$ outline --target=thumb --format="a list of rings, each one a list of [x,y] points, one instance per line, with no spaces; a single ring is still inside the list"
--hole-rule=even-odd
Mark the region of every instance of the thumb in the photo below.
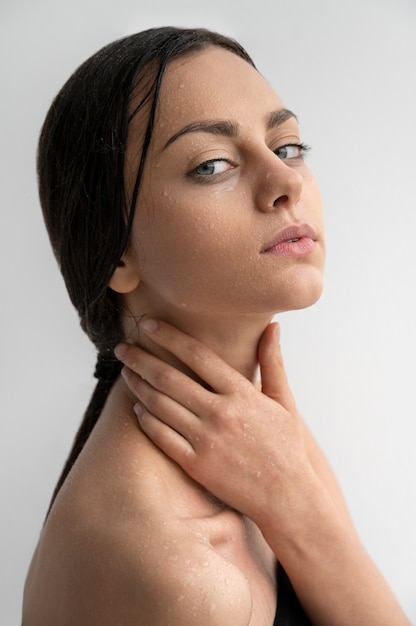
[[[290,412],[295,412],[295,402],[289,386],[287,376],[285,370],[281,351],[280,340],[280,325],[276,322],[267,326],[260,340],[258,348],[258,358],[260,367],[262,388],[263,393],[275,400]]]

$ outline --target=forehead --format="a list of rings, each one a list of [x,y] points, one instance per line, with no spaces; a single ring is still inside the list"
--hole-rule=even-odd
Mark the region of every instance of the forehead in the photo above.
[[[155,135],[155,142],[163,142],[185,125],[197,120],[212,119],[231,119],[242,125],[250,125],[263,120],[272,111],[283,108],[283,103],[262,75],[246,61],[230,51],[217,47],[211,47],[200,51],[192,52],[170,62],[167,68],[162,82],[156,114]]]

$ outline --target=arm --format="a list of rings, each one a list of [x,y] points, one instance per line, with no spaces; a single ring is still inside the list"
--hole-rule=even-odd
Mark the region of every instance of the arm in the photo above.
[[[77,562],[78,567],[70,574],[75,578],[67,583],[64,590],[58,588],[57,594],[64,595],[64,601],[59,605],[65,609],[64,616],[57,620],[39,620],[39,624],[52,626],[57,623],[69,626],[114,626],[115,624],[157,626],[168,624],[172,626],[249,626],[252,610],[250,589],[246,579],[236,567],[216,553],[211,547],[197,540],[187,528],[179,523],[166,523],[166,519],[147,518],[142,524],[142,532],[137,523],[96,534],[86,542]]]
[[[361,623],[367,626],[408,625],[407,621],[389,588],[357,538],[339,491],[299,417],[286,378],[274,324],[269,326],[260,342],[259,357],[262,379],[262,392],[228,366],[202,344],[159,321],[150,335],[153,341],[171,352],[209,385],[210,391],[167,364],[137,348],[127,348],[122,360],[132,369],[123,371],[127,382],[140,401],[137,410],[140,425],[149,438],[192,477],[219,498],[254,521],[288,574],[305,609],[314,623],[320,626],[348,626]]]
[[[132,611],[126,624],[144,624],[151,626],[166,624],[173,626],[192,626],[196,624],[203,626],[249,626],[251,615],[251,592],[247,581],[241,572],[236,567],[216,553],[209,545],[197,541],[188,528],[177,523],[169,525],[164,520],[154,525],[146,542],[139,554],[130,550],[119,573],[118,579],[122,582],[121,595],[126,603],[126,589],[130,590],[129,603]],[[114,620],[109,620],[108,624],[114,624],[119,617],[119,608],[117,608],[117,616],[113,615]],[[134,538],[137,543],[137,529],[134,529]]]

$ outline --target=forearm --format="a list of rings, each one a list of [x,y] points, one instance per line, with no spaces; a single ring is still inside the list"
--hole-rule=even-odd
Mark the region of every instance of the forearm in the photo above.
[[[118,355],[136,374],[124,372],[129,388],[140,400],[138,416],[140,426],[147,436],[191,477],[219,499],[255,522],[288,574],[299,598],[314,623],[320,626],[408,626],[408,622],[384,580],[358,540],[348,515],[343,499],[325,459],[297,414],[296,406],[288,385],[275,326],[269,325],[261,339],[258,351],[262,383],[262,393],[197,341],[158,321],[151,333],[155,342],[173,354],[204,382],[208,389],[159,359],[126,345]]]
[[[265,538],[286,571],[301,602],[313,623],[319,626],[349,626],[354,625],[377,626],[409,626],[409,622],[400,608],[394,595],[359,540],[353,528],[335,506],[330,496],[320,482],[312,479],[304,490],[303,497],[292,500],[288,505],[289,514],[283,518],[281,504],[277,507],[280,515],[273,515],[273,503],[269,510],[268,519],[260,523]]]

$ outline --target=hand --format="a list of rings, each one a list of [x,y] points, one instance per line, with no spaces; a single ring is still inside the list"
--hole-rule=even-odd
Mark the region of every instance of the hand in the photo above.
[[[362,547],[352,525],[334,501],[321,478],[311,467],[303,442],[301,424],[286,377],[280,350],[278,327],[275,323],[267,327],[260,341],[258,351],[262,385],[261,392],[201,343],[163,322],[147,319],[140,326],[150,339],[177,357],[209,388],[140,348],[123,344],[116,351],[117,357],[126,364],[123,374],[130,389],[140,400],[136,410],[141,428],[155,444],[182,467],[187,474],[228,505],[252,519],[261,530],[265,539],[287,572],[302,603],[314,623],[342,626],[353,624],[410,626],[393,595]]]
[[[259,343],[258,355],[261,375],[262,391],[224,362],[203,344],[163,322],[148,319],[141,323],[141,329],[151,340],[171,353],[189,368],[209,389],[177,369],[140,348],[123,344],[115,349],[116,356],[128,367],[123,369],[123,375],[130,389],[141,401],[134,407],[141,427],[148,437],[190,476],[221,500],[257,522],[260,527],[262,518],[268,510],[271,497],[278,497],[283,508],[289,504],[296,481],[310,466],[304,446],[294,400],[288,385],[280,350],[278,324],[272,324],[267,327]]]

